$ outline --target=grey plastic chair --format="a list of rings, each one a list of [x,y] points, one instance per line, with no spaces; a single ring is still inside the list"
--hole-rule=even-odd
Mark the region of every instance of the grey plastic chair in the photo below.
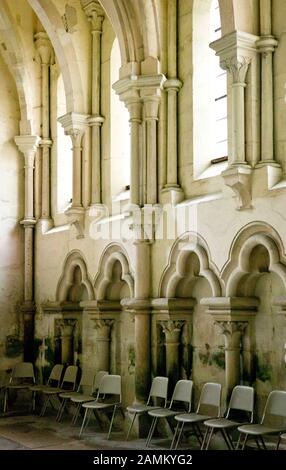
[[[221,412],[221,393],[222,389],[221,384],[209,382],[204,385],[201,391],[200,397],[198,405],[196,412],[192,413],[178,414],[174,419],[179,422],[176,427],[173,439],[171,445],[171,449],[173,448],[177,449],[185,424],[190,424],[201,447],[203,443],[203,437],[202,432],[200,428],[200,424],[206,420],[215,417],[219,417]],[[202,414],[205,409],[212,409],[213,413],[211,415]]]
[[[254,438],[256,442],[258,448],[260,448],[259,441],[260,440],[265,451],[267,449],[264,441],[263,436],[268,435],[279,435],[277,446],[277,450],[279,449],[282,433],[286,431],[286,426],[285,422],[281,427],[268,425],[267,422],[270,416],[280,417],[285,420],[286,416],[286,391],[276,391],[278,390],[270,392],[264,410],[263,416],[260,424],[252,424],[239,426],[238,430],[240,434],[239,435],[239,439],[237,445],[237,449],[239,449],[242,434],[246,435],[245,436],[244,441],[242,445],[242,450],[244,449],[247,441],[250,437]]]
[[[35,380],[33,364],[28,362],[23,362],[15,365],[12,372],[8,385],[6,385],[4,395],[4,412],[6,412],[8,408],[8,404],[9,392],[11,390],[16,390],[14,391],[29,389],[32,383],[35,383]]]
[[[149,432],[146,442],[146,446],[149,446],[157,423],[158,419],[165,418],[163,419],[173,417],[181,412],[173,409],[174,402],[179,402],[187,404],[188,409],[187,410],[189,413],[191,410],[192,392],[193,386],[193,381],[189,380],[179,380],[176,384],[171,400],[169,408],[160,408],[149,411],[148,414],[153,418]]]
[[[49,402],[53,406],[51,399],[52,397],[56,397],[59,401],[59,394],[63,392],[68,390],[70,391],[74,391],[76,387],[76,382],[78,371],[78,366],[70,365],[72,366],[68,366],[64,374],[60,387],[48,387],[42,390],[45,396],[45,400],[41,411],[40,416],[44,416]]]
[[[100,371],[95,374],[92,389],[91,394],[83,393],[77,393],[73,394],[70,399],[72,403],[76,404],[76,408],[71,424],[76,424],[78,417],[80,413],[80,410],[83,404],[92,401],[94,401],[95,397],[94,395],[97,394],[102,380],[104,376],[109,374],[109,372],[105,371]]]
[[[116,411],[116,410],[120,408],[122,404],[121,376],[117,375],[105,375],[102,379],[99,388],[96,400],[83,404],[82,407],[85,408],[85,412],[82,424],[79,435],[80,438],[84,429],[88,424],[92,411],[96,412],[101,411],[106,411],[109,409],[113,409],[113,411],[108,433],[107,438],[108,440],[110,437],[111,431]],[[120,398],[114,402],[106,402],[106,395],[113,396],[117,396]]]
[[[229,450],[234,450],[234,445],[231,438],[230,433],[234,429],[241,425],[242,423],[236,420],[230,419],[230,414],[235,410],[249,413],[250,418],[248,422],[252,423],[253,419],[254,403],[254,391],[253,387],[239,385],[234,387],[231,396],[226,416],[225,418],[220,418],[207,420],[203,423],[206,427],[206,431],[201,449],[208,450],[214,431],[220,431]]]
[[[92,369],[86,368],[82,373],[81,379],[78,387],[77,391],[72,391],[60,393],[59,398],[63,399],[56,418],[59,422],[61,420],[63,413],[67,404],[72,398],[80,397],[81,401],[83,397],[90,397],[84,401],[91,401],[95,398],[92,394],[94,393],[94,386],[96,378],[96,375]],[[107,374],[107,372],[101,372],[101,377]]]
[[[63,369],[63,365],[61,364],[55,364],[52,369],[49,377],[46,384],[39,384],[31,386],[30,389],[31,390],[33,394],[32,398],[33,406],[33,411],[35,411],[36,403],[36,394],[39,393],[43,392],[45,390],[49,390],[50,388],[54,389],[55,387],[58,388],[60,384],[60,380],[62,375]]]
[[[138,404],[136,403],[127,407],[127,412],[133,415],[128,431],[126,438],[127,441],[128,439],[136,417],[138,415],[146,414],[149,411],[156,408],[160,408],[160,406],[153,405],[151,404],[154,399],[160,398],[164,400],[164,408],[167,404],[168,382],[168,377],[162,377],[158,376],[153,379],[148,399],[146,404]]]

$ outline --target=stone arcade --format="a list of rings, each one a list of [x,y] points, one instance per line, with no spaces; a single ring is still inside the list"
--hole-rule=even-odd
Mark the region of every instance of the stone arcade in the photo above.
[[[193,378],[196,400],[204,382],[213,381],[222,383],[224,399],[239,382],[256,386],[259,417],[268,394],[273,389],[286,389],[285,345],[286,341],[286,178],[286,1],[280,0],[0,0],[0,135],[1,165],[0,178],[1,250],[0,371],[7,371],[23,359],[34,362],[39,379],[46,379],[53,364],[62,361],[122,375],[124,405],[146,399],[154,375],[168,375],[172,387],[179,378]]]

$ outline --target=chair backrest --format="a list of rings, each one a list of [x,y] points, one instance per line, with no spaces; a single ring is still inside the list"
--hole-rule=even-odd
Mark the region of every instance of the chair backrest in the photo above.
[[[94,370],[90,368],[85,368],[82,372],[81,378],[79,383],[77,391],[79,392],[82,391],[85,393],[87,393],[91,394],[93,390],[94,376],[95,378]]]
[[[253,387],[238,385],[233,388],[231,396],[227,413],[226,417],[228,417],[232,409],[250,412],[251,414],[251,421],[253,420],[254,402],[254,391]]]
[[[68,366],[64,374],[64,376],[61,384],[61,388],[67,388],[73,390],[75,390],[76,384],[77,375],[78,371],[78,366],[70,365],[72,366]]]
[[[171,400],[169,408],[173,408],[172,407],[174,401],[178,402],[178,401],[182,402],[187,403],[189,412],[191,409],[192,392],[193,386],[193,381],[191,380],[179,380],[176,384],[174,390]]]
[[[120,403],[121,401],[122,392],[121,389],[121,376],[119,375],[104,375],[102,379],[98,390],[98,394],[97,396],[108,394],[109,395],[119,395],[120,397]]]
[[[93,387],[92,391],[93,393],[97,391],[98,391],[99,388],[102,380],[104,376],[109,375],[109,372],[105,371],[98,371],[94,376]]]
[[[200,411],[203,406],[211,406],[217,408],[217,416],[220,416],[221,398],[221,394],[222,388],[221,384],[217,383],[207,382],[209,383],[205,383],[202,389],[197,409],[197,413],[200,413]]]
[[[168,384],[169,378],[165,377],[158,376],[153,379],[148,399],[147,404],[149,404],[152,398],[161,398],[165,400],[165,405],[166,405],[168,389]]]
[[[59,385],[61,377],[63,370],[63,365],[61,364],[55,364],[52,369],[49,377],[47,383],[48,385],[53,381],[57,382],[57,385]]]
[[[13,382],[14,379],[32,379],[33,383],[35,380],[33,364],[29,362],[22,362],[16,364],[13,369],[12,372],[10,381]]]
[[[276,390],[271,392],[268,396],[263,415],[262,422],[263,423],[267,416],[271,415],[272,416],[278,416],[284,418],[286,418],[286,391],[282,391]]]

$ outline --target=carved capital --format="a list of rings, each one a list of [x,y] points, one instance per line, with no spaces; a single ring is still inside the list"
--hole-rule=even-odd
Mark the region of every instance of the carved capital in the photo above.
[[[104,11],[101,6],[97,0],[81,0],[82,7],[86,15],[88,20],[91,24],[91,27],[92,33],[97,33],[101,34],[102,30],[102,25],[104,18]]]
[[[181,320],[164,320],[159,322],[159,324],[162,328],[163,331],[165,335],[166,343],[174,343],[178,344],[180,336],[181,330],[185,322]]]
[[[68,337],[73,336],[74,330],[76,326],[77,322],[77,320],[73,319],[63,319],[58,322],[58,325],[60,329],[61,335],[61,337]]]
[[[226,349],[240,349],[240,342],[243,335],[249,323],[245,321],[215,321],[215,325],[219,327],[225,339]]]
[[[110,333],[115,321],[112,319],[93,319],[94,327],[96,329],[97,333],[97,340],[100,341],[110,341]]]
[[[89,116],[84,114],[74,113],[72,112],[58,118],[58,120],[64,129],[65,134],[70,135],[73,144],[73,148],[77,148],[80,147],[81,140],[82,136],[86,129],[88,125],[88,120]]]
[[[249,65],[251,62],[251,58],[249,57],[241,57],[237,58],[235,55],[234,57],[228,58],[225,59],[220,62],[221,66],[224,70],[226,70],[231,74],[233,82],[233,85],[237,85],[240,84],[241,86],[245,86],[245,80]]]
[[[39,136],[27,135],[21,135],[19,136],[15,136],[14,140],[19,150],[24,154],[25,160],[25,168],[29,168],[34,167],[34,160],[36,152],[36,151],[41,140]]]
[[[35,45],[40,57],[42,65],[51,65],[52,62],[54,57],[53,52],[53,48],[47,33],[43,32],[39,32],[34,35]]]

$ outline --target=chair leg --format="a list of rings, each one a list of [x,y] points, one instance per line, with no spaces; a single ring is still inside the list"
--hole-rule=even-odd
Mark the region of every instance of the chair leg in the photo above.
[[[79,438],[81,437],[83,430],[85,426],[86,421],[88,413],[90,410],[87,408],[86,408],[84,416],[81,427],[79,434]]]
[[[33,391],[32,394],[32,412],[34,413],[36,409],[36,392]]]
[[[146,443],[146,447],[148,447],[154,432],[157,421],[157,418],[154,417],[152,422],[151,425],[147,438]]]
[[[58,422],[60,422],[62,418],[65,408],[67,404],[67,399],[63,399],[63,401],[60,408],[59,407],[58,419],[57,417]]]
[[[237,442],[236,446],[236,450],[240,450],[239,449],[241,438],[241,433],[239,433],[238,441]]]
[[[179,427],[179,423],[180,424],[178,420],[178,422],[174,432],[173,439],[172,438],[170,449],[173,449],[173,447],[175,443]]]
[[[8,389],[5,389],[4,396],[4,404],[3,411],[5,414],[8,408]]]
[[[204,448],[207,442],[208,434],[210,430],[210,428],[206,426],[206,429],[204,434],[203,441],[201,446],[201,450],[204,450]]]
[[[225,430],[225,435],[229,443],[230,448],[231,450],[235,450],[234,444],[232,440],[231,436],[228,431],[229,430]]]
[[[277,444],[276,450],[279,450],[279,448],[281,440],[281,434],[279,434],[279,436]]]
[[[182,424],[180,428],[179,433],[175,447],[175,449],[177,449],[182,436],[182,434],[184,426],[185,423],[183,421]]]
[[[260,439],[264,450],[267,450],[267,448],[264,440],[262,435],[261,434]]]
[[[197,440],[198,440],[200,447],[202,443],[202,442],[201,438],[200,433],[196,424],[193,424],[193,428],[194,432],[195,435]]]
[[[211,428],[208,439],[207,441],[205,450],[208,450],[211,440],[214,430],[214,428]]]
[[[228,437],[227,437],[225,432],[222,428],[221,433],[226,444],[228,448],[228,450],[231,450],[232,448],[228,440]]]
[[[76,424],[79,414],[81,406],[81,402],[80,404],[79,402],[75,410],[71,423],[72,425],[76,425]]]
[[[137,415],[137,413],[134,413],[130,424],[128,430],[126,438],[126,441],[128,441],[130,433],[134,423],[135,419]]]
[[[111,431],[114,419],[117,408],[116,404],[114,407],[114,409],[112,415],[112,416],[109,429],[107,437],[108,440],[110,437]]]
[[[242,450],[244,450],[248,439],[248,434],[246,434],[244,440],[242,447]]]
[[[47,395],[45,399],[44,403],[42,407],[42,409],[40,413],[40,416],[44,416],[45,413],[48,405],[48,403],[50,399],[49,395]]]

